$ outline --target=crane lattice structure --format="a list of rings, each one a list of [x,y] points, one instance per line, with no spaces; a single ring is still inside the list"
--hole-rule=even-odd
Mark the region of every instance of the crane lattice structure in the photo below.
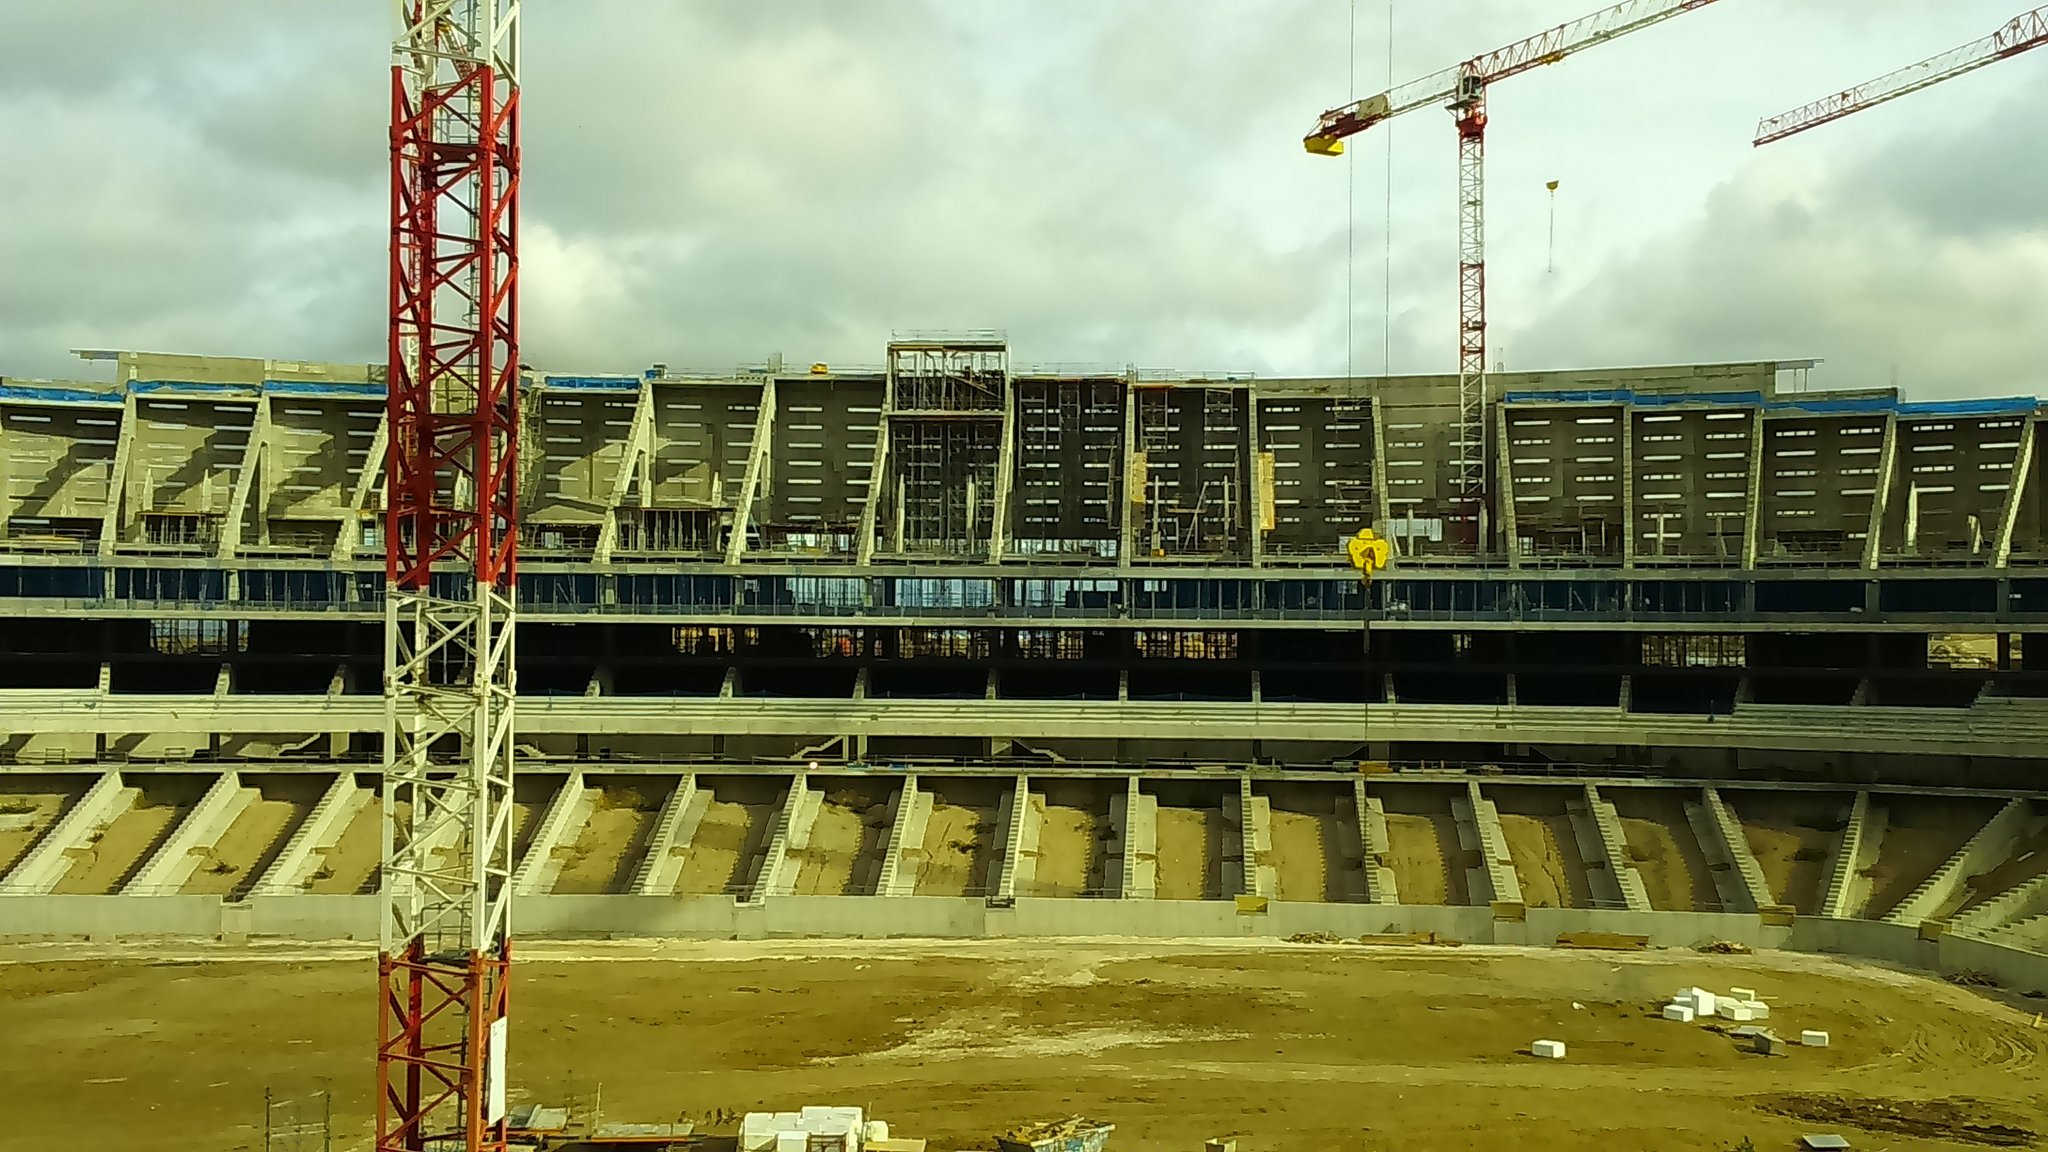
[[[1486,98],[1489,85],[1704,6],[1716,0],[1630,0],[1371,97],[1325,112],[1303,146],[1316,155],[1342,155],[1344,139],[1417,108],[1442,105],[1454,115],[1459,138],[1459,429],[1455,448],[1457,500],[1472,528],[1478,550],[1486,547],[1478,524],[1485,504],[1486,313],[1484,141],[1487,124]]]
[[[2048,5],[2014,18],[1992,35],[1837,94],[1765,120],[1759,123],[1754,143],[1758,147],[1834,121],[1974,71],[2002,59],[2048,44]]]
[[[511,896],[518,393],[519,0],[395,0],[400,24],[392,68],[390,305],[385,522],[386,608],[382,903],[376,1152],[496,1152],[503,1149]]]

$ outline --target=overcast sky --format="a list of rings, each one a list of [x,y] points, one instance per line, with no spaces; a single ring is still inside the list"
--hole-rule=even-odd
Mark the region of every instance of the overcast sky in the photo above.
[[[781,351],[793,362],[877,363],[892,329],[1003,328],[1018,363],[1105,363],[1273,374],[1451,371],[1455,364],[1455,135],[1444,112],[1423,109],[1354,141],[1349,160],[1308,157],[1298,141],[1326,106],[1379,89],[1592,10],[1590,0],[526,0],[523,357],[551,370],[633,371],[655,361],[722,371]],[[1919,397],[2048,392],[2048,49],[1758,151],[1749,144],[1757,120],[1992,32],[2028,0],[1728,0],[1495,87],[1488,146],[1493,355],[1515,369],[1820,356],[1830,386],[1899,385]],[[0,375],[90,377],[69,348],[100,347],[350,361],[383,359],[389,4],[18,0],[0,10]],[[1554,270],[1547,269],[1549,179],[1559,180]],[[1354,198],[1348,293],[1346,185]]]

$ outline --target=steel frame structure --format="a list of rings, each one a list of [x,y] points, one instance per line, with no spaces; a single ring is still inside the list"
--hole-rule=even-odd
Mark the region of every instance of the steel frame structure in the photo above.
[[[1760,147],[1952,79],[2011,56],[2048,45],[2048,5],[2014,18],[1992,35],[1850,89],[1760,122],[1753,144]]]
[[[1425,106],[1442,105],[1452,111],[1459,135],[1459,388],[1460,420],[1455,446],[1455,504],[1463,510],[1457,517],[1469,523],[1476,551],[1485,552],[1486,466],[1487,334],[1484,187],[1484,138],[1487,125],[1486,100],[1488,85],[1704,6],[1716,0],[1629,0],[1381,93],[1325,112],[1303,142],[1306,150],[1315,155],[1342,155],[1343,140],[1393,117]]]
[[[519,0],[395,0],[400,27],[392,68],[390,314],[387,398],[385,703],[376,1152],[495,1152],[504,1148],[510,939],[519,398],[518,381]]]

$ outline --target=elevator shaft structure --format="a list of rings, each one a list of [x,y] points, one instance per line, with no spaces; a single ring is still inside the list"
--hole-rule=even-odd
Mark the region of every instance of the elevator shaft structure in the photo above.
[[[387,383],[385,701],[376,1152],[495,1152],[505,1147],[511,877],[519,398],[518,383],[519,0],[396,0],[400,27],[392,66],[390,313]]]
[[[1325,112],[1303,142],[1308,153],[1327,156],[1342,155],[1344,140],[1386,120],[1423,107],[1444,106],[1453,114],[1459,138],[1459,422],[1455,444],[1455,484],[1451,519],[1462,522],[1474,550],[1485,551],[1485,529],[1480,517],[1486,504],[1487,288],[1485,245],[1484,166],[1489,85],[1710,4],[1716,0],[1629,0],[1378,94]]]

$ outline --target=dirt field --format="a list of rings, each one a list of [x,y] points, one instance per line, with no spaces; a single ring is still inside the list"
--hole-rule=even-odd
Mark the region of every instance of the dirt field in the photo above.
[[[1567,800],[1577,798],[1568,790],[1560,788],[1517,788],[1511,786],[1490,788],[1487,793],[1498,811],[1502,830],[1527,905],[1531,907],[1591,907],[1592,899],[1587,872],[1566,807]]]
[[[1407,788],[1388,791],[1382,795],[1391,861],[1402,904],[1467,904],[1469,899],[1456,822],[1449,807],[1450,793],[1435,789]]]
[[[1706,859],[1685,814],[1682,795],[1662,789],[1608,788],[1601,795],[1614,805],[1622,825],[1630,857],[1642,879],[1647,896],[1656,910],[1718,910],[1720,901]]]
[[[228,827],[180,890],[185,894],[239,894],[255,883],[317,802],[328,784],[327,778],[319,776],[251,773],[241,777],[241,782],[259,795]]]
[[[918,865],[914,892],[918,895],[955,896],[985,894],[991,882],[990,869],[997,852],[996,835],[1001,823],[1000,805],[1009,782],[993,779],[959,779],[942,781],[923,780],[920,787],[930,796],[932,807],[923,842],[923,856]]]
[[[1871,891],[1861,915],[1880,919],[1904,900],[1998,811],[2001,802],[1984,798],[1932,796],[1872,795],[1871,805],[1886,809],[1886,824],[1879,843],[1879,856],[1870,871]]]
[[[1274,782],[1262,788],[1270,805],[1270,833],[1272,848],[1266,862],[1276,869],[1276,900],[1321,902],[1362,899],[1364,888],[1358,828],[1351,814],[1348,790],[1287,782]]]
[[[618,893],[628,891],[662,806],[676,783],[673,779],[592,778],[586,781],[596,800],[587,820],[569,845],[552,891],[567,894]]]
[[[704,812],[689,845],[675,890],[679,894],[718,894],[738,890],[751,881],[754,859],[761,851],[787,787],[784,782],[766,778],[706,775],[699,777],[697,803],[704,805]]]
[[[1719,1152],[1747,1137],[1760,1149],[1791,1148],[1800,1132],[1841,1131],[1860,1148],[1967,1150],[1942,1138],[1858,1131],[1845,1098],[1873,1098],[1926,1118],[1942,1115],[1925,1100],[1968,1096],[1963,1119],[2048,1129],[2039,1086],[2048,1039],[2022,1012],[1945,984],[1815,957],[1396,949],[1268,944],[794,941],[769,944],[527,945],[513,988],[512,1099],[563,1102],[601,1086],[606,1119],[650,1121],[823,1102],[857,1103],[940,1152],[988,1146],[989,1134],[1020,1122],[1081,1112],[1117,1124],[1116,1152],[1184,1152],[1210,1137],[1234,1134],[1252,1152],[1347,1149],[1456,1152],[1513,1148]],[[296,952],[268,962],[196,962],[202,954],[87,962],[54,948],[0,951],[0,1074],[10,1086],[9,1146],[27,1149],[118,1147],[139,1152],[258,1148],[263,1089],[287,1096],[330,1085],[337,1094],[338,1148],[358,1148],[368,1129],[372,960]],[[1779,1027],[1829,1029],[1834,1046],[1773,1059],[1744,1053],[1718,1031],[1654,1019],[1653,1004],[1686,984],[1753,986],[1775,999]],[[1536,1037],[1566,1041],[1568,1060],[1540,1063],[1521,1052]],[[1822,1126],[1789,1115],[1833,1108],[1849,1116]]]
[[[1723,797],[1740,822],[1746,838],[1771,891],[1780,903],[1792,905],[1801,913],[1811,914],[1818,911],[1829,858],[1845,825],[1845,817],[1853,797],[1835,793],[1809,792],[1723,792]]]
[[[1038,854],[1029,891],[1020,888],[1020,895],[1046,896],[1077,896],[1092,892],[1104,892],[1109,886],[1103,872],[1110,829],[1109,822],[1110,787],[1100,781],[1034,779],[1032,802],[1039,817]]]

